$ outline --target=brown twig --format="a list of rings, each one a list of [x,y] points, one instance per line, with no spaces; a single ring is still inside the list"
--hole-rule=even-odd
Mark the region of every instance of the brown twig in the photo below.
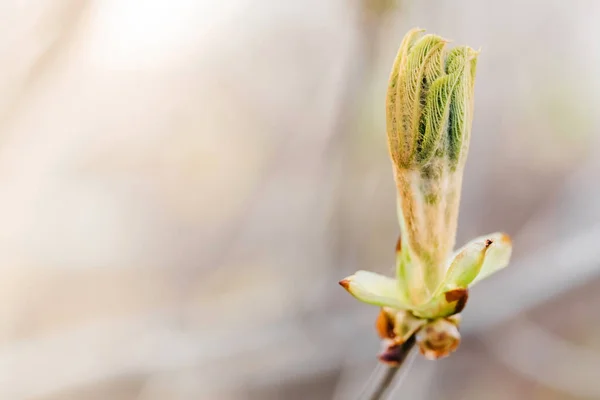
[[[396,358],[394,365],[386,365],[383,374],[375,374],[374,379],[378,379],[376,375],[380,375],[381,376],[374,389],[371,392],[370,386],[372,386],[369,381],[359,397],[360,399],[377,400],[383,399],[383,397],[393,381],[396,375],[401,369],[405,361],[413,348],[415,344],[415,337],[413,336],[401,345],[395,353]]]

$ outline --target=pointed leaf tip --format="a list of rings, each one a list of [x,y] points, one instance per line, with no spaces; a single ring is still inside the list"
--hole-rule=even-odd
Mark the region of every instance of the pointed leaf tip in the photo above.
[[[479,273],[475,279],[470,283],[473,285],[502,269],[508,265],[512,252],[512,240],[507,234],[499,232],[487,236],[489,241],[491,241],[486,251],[485,257]]]
[[[496,233],[480,237],[469,242],[455,253],[450,266],[447,271],[445,279],[440,291],[445,291],[457,288],[466,288],[481,280],[507,265],[512,248],[510,237],[503,233]]]
[[[395,279],[367,271],[358,271],[353,275],[342,280],[338,283],[357,299],[366,303],[381,306],[385,306],[397,309],[406,309],[407,305],[404,300],[405,296],[401,291],[400,286]]]

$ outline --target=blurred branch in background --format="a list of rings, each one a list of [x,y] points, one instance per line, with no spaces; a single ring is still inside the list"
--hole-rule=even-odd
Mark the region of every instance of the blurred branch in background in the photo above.
[[[37,79],[46,72],[56,58],[61,56],[61,52],[68,51],[70,44],[77,32],[78,26],[82,21],[86,8],[89,4],[87,0],[82,1],[72,0],[49,1],[45,0],[34,0],[25,4],[11,1],[3,3],[1,17],[4,42],[0,52],[0,60],[5,68],[4,73],[0,80],[0,124],[5,125],[20,114],[19,107],[27,107],[26,100],[30,91],[34,90]]]
[[[508,368],[540,384],[572,396],[587,398],[600,398],[600,388],[597,381],[597,373],[600,369],[600,352],[587,346],[579,346],[552,333],[547,329],[524,318],[519,318],[515,325],[501,334],[483,336],[487,349]],[[543,357],[531,357],[528,353],[543,355]]]

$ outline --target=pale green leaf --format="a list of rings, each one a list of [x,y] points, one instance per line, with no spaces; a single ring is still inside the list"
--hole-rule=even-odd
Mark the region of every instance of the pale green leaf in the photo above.
[[[485,259],[486,252],[490,243],[486,238],[482,240],[473,241],[468,244],[457,253],[453,259],[450,266],[447,271],[441,289],[438,293],[458,288],[468,288],[469,285],[479,274]]]
[[[360,301],[370,304],[398,309],[408,309],[409,307],[403,299],[405,298],[397,281],[393,278],[388,277],[375,273],[367,271],[358,271],[353,275],[340,281],[340,285],[344,287],[347,291]]]
[[[473,285],[508,265],[512,251],[512,243],[510,237],[503,233],[495,233],[486,237],[493,243],[488,247],[482,267],[478,275],[470,285]]]

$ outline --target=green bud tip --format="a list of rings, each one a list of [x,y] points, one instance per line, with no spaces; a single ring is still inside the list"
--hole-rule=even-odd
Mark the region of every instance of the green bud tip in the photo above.
[[[407,34],[402,42],[390,75],[386,106],[388,144],[391,157],[396,167],[400,169],[421,169],[431,164],[433,158],[442,158],[454,169],[463,162],[467,151],[473,113],[473,92],[478,52],[467,46],[462,46],[447,50],[448,40],[434,34],[422,35],[423,29],[413,29]]]

